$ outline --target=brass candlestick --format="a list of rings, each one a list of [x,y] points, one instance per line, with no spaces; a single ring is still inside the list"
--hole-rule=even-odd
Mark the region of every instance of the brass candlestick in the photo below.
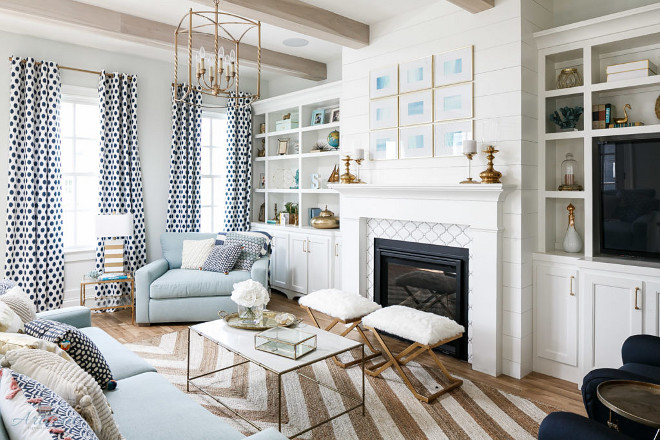
[[[340,176],[340,182],[343,184],[348,184],[353,183],[356,179],[355,175],[351,174],[350,171],[350,163],[353,159],[348,155],[344,158],[340,160],[345,161],[345,164],[346,172]]]
[[[485,171],[481,172],[480,175],[482,182],[488,184],[501,183],[502,172],[497,171],[493,168],[493,164],[494,154],[499,152],[499,150],[496,150],[493,146],[489,146],[486,150],[483,150],[484,153],[487,153],[488,165]]]
[[[360,168],[361,164],[364,159],[355,159],[356,165],[357,163],[356,178],[352,183],[359,184],[363,184],[367,182],[363,182],[360,177]]]
[[[464,154],[467,158],[469,160],[468,165],[468,178],[465,180],[460,182],[460,184],[478,184],[482,182],[480,182],[476,181],[471,178],[471,162],[473,158],[473,156],[477,154],[478,153],[464,153]]]

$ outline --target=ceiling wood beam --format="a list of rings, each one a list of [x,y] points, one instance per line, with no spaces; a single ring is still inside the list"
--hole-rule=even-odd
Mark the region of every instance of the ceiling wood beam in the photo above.
[[[42,0],[0,0],[0,10],[36,17],[52,22],[80,28],[143,44],[147,46],[162,49],[173,49],[175,26],[130,15],[70,0],[49,0],[47,9]],[[261,53],[262,69],[316,81],[325,80],[327,76],[327,66],[323,63],[262,48]],[[240,49],[242,65],[256,67],[257,55],[257,47],[241,43]],[[198,42],[207,47],[213,47],[213,39],[211,35],[207,38],[199,38]],[[181,38],[179,46],[184,46],[188,43]],[[188,62],[186,57],[179,62]],[[226,45],[227,50],[232,48]]]
[[[239,15],[293,31],[355,49],[363,48],[369,45],[369,26],[363,23],[298,0],[268,0],[264,1],[246,0],[222,0],[220,7],[222,11]],[[214,5],[212,0],[194,0],[210,7]]]
[[[449,2],[454,4],[464,9],[473,14],[485,11],[494,7],[494,0],[448,0]]]

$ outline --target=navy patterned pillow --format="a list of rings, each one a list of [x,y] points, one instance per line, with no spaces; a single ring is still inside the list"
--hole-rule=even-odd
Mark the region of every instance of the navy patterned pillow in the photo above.
[[[202,270],[206,271],[221,272],[226,273],[232,270],[241,253],[242,247],[238,244],[229,244],[225,245],[215,245],[202,267]]]
[[[54,440],[64,439],[79,440],[99,440],[91,428],[78,412],[61,397],[51,390],[35,380],[6,368],[0,370],[0,408],[6,429],[11,438],[30,439],[35,438],[50,438]]]
[[[95,379],[103,389],[107,388],[111,390],[116,388],[116,383],[113,379],[109,365],[95,343],[78,329],[70,325],[54,321],[42,319],[36,319],[25,324],[25,333],[31,336],[46,340],[57,344],[68,353],[71,358],[85,371]]]
[[[230,234],[237,234],[246,236],[259,237],[265,239],[264,244],[260,252],[262,256],[269,255],[272,249],[271,250],[272,235],[266,232],[262,231],[249,231],[245,232],[234,232]],[[227,232],[221,232],[217,234],[215,245],[224,245],[229,233]]]

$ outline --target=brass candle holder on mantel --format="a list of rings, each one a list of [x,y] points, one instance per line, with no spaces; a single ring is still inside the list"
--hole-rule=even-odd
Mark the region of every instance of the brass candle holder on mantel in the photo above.
[[[470,165],[473,158],[477,153],[475,152],[471,152],[469,153],[463,153],[467,158],[469,160],[468,165],[468,176],[465,180],[460,182],[460,184],[477,184],[481,183],[481,182],[473,180],[471,176],[471,165]]]
[[[352,159],[349,154],[344,157],[344,158],[340,159],[345,162],[345,164],[346,172],[340,176],[340,182],[343,184],[350,184],[355,182],[356,178],[356,176],[350,173],[350,162],[355,159]]]
[[[356,170],[356,179],[351,183],[358,184],[364,184],[367,182],[362,181],[360,177],[360,169],[361,163],[365,160],[362,158],[357,158],[359,159],[354,159],[357,165]]]
[[[493,164],[494,154],[500,152],[491,145],[482,152],[487,153],[488,164],[486,170],[480,173],[482,183],[489,184],[497,184],[501,182],[502,173],[494,169]]]

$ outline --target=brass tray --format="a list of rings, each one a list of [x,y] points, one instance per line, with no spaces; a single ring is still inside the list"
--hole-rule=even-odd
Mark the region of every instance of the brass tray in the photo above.
[[[608,408],[616,413],[629,419],[650,427],[656,429],[660,429],[660,385],[637,381],[627,380],[611,380],[601,383],[597,388],[597,395],[600,401]]]
[[[299,323],[303,320],[295,317],[295,315],[289,313],[264,310],[261,324],[244,324],[239,318],[237,312],[232,313],[228,313],[224,311],[219,311],[218,314],[229,326],[236,328],[248,330],[265,330],[276,327],[290,327]],[[279,314],[280,320],[277,320]]]

